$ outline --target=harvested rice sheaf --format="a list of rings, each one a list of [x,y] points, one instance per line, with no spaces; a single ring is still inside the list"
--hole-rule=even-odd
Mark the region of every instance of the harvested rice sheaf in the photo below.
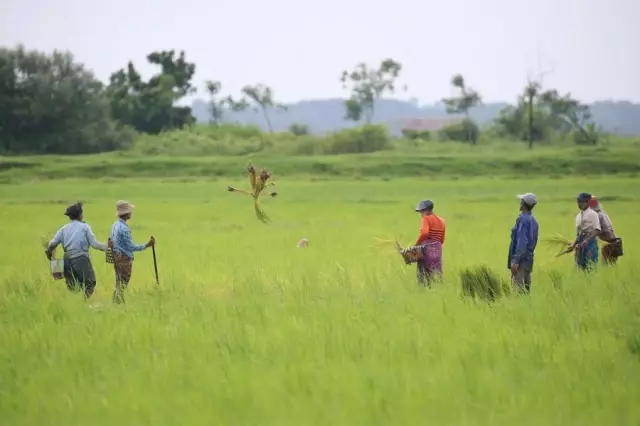
[[[476,298],[488,301],[494,301],[503,296],[510,294],[511,289],[507,282],[485,266],[476,266],[471,268],[463,269],[460,274],[462,290],[463,295],[469,297],[476,299]]]

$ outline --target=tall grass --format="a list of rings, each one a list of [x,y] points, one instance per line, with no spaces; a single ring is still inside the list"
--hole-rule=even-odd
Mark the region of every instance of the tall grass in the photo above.
[[[640,289],[635,280],[640,270],[632,256],[638,246],[635,209],[640,195],[636,179],[507,180],[430,181],[428,187],[422,181],[280,181],[280,198],[270,200],[271,225],[257,221],[249,203],[208,182],[50,182],[0,186],[0,221],[11,226],[0,227],[0,316],[0,418],[5,425],[220,424],[342,424],[553,425],[637,424],[640,419]],[[571,232],[575,213],[575,194],[586,187],[594,193],[620,197],[605,206],[625,242],[626,253],[617,266],[586,275],[576,271],[570,257],[555,258],[555,249],[539,245],[530,296],[507,295],[490,304],[461,298],[460,274],[465,268],[484,263],[499,277],[508,278],[506,255],[509,231],[517,215],[516,193],[534,191],[541,202],[535,211],[542,235]],[[89,303],[50,279],[38,237],[63,223],[64,201],[85,199],[85,217],[102,241],[114,219],[113,204],[118,198],[130,199],[137,207],[131,226],[136,241],[155,235],[161,286],[155,284],[150,252],[137,253],[126,306],[112,306],[113,272],[101,253],[93,256],[99,284]],[[393,249],[375,247],[375,239],[399,235],[404,241],[415,237],[420,221],[411,207],[426,196],[435,200],[437,212],[447,220],[447,240],[444,247],[444,282],[428,290],[417,285],[414,265],[407,266]],[[295,247],[301,236],[309,239],[309,248]],[[227,184],[244,184],[243,175]]]

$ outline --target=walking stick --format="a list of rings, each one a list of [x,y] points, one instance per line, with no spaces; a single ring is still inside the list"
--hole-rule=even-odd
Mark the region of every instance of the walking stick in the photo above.
[[[152,251],[153,257],[154,267],[156,282],[157,285],[159,285],[159,281],[157,265],[156,254],[155,247],[155,243],[152,247]]]

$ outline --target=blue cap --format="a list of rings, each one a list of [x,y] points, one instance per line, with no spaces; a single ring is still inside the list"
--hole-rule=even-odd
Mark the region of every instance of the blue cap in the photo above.
[[[416,212],[420,212],[424,210],[428,210],[433,209],[434,205],[434,203],[430,200],[423,200],[425,201],[421,201],[417,206],[415,210]]]
[[[579,202],[585,202],[589,201],[592,197],[593,196],[589,193],[583,192],[578,195],[577,200]]]

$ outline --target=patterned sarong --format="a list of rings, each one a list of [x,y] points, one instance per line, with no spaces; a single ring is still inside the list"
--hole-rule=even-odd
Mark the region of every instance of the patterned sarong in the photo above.
[[[596,238],[592,238],[589,242],[585,248],[581,249],[576,248],[575,253],[575,260],[576,264],[580,269],[585,270],[590,270],[596,266],[598,261],[599,255],[599,250]],[[580,243],[585,239],[585,234],[578,233],[577,242]]]
[[[124,303],[124,293],[128,285],[131,278],[132,272],[133,260],[123,253],[119,252],[114,252],[115,285],[112,301],[117,304]]]
[[[418,276],[418,280],[420,284],[430,283],[434,278],[442,279],[443,272],[442,269],[442,245],[439,241],[433,240],[427,240],[423,246],[424,258],[417,262]]]

